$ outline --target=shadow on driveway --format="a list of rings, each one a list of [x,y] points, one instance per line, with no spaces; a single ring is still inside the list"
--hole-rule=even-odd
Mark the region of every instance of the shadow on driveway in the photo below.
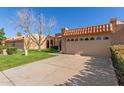
[[[54,84],[57,86],[84,86],[82,85],[87,86],[117,86],[117,84],[118,86],[116,77],[113,66],[112,65],[111,60],[108,58],[102,58],[96,57],[98,58],[94,57],[90,58],[92,59],[87,60],[86,64],[85,65],[85,69],[80,70],[79,72],[80,73],[73,76],[73,77],[69,79],[65,82],[61,84]]]

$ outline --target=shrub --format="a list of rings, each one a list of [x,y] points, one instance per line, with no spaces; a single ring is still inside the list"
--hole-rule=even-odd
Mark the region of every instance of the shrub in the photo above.
[[[118,81],[120,85],[124,85],[124,46],[120,45],[116,46],[118,45],[111,47],[112,58],[114,67],[116,68],[116,72],[118,79]]]
[[[49,48],[54,49],[58,49],[58,46],[52,46]]]
[[[7,54],[10,55],[17,53],[17,48],[13,47],[8,47],[7,50]]]

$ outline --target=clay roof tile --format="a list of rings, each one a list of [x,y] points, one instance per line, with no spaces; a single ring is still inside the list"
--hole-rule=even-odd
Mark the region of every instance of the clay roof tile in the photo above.
[[[91,34],[100,33],[107,32],[111,32],[112,30],[112,24],[105,24],[101,25],[93,26],[89,27],[81,28],[70,30],[68,30],[64,31],[63,35],[65,36],[76,35]]]

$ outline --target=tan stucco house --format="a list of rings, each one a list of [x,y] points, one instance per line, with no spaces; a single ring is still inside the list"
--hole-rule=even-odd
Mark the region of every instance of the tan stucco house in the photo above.
[[[59,47],[59,51],[61,51],[61,53],[74,54],[84,55],[99,56],[104,56],[108,57],[110,56],[110,52],[109,47],[116,44],[124,44],[124,22],[119,20],[115,18],[112,18],[108,24],[102,24],[94,26],[85,27],[73,29],[63,28],[60,33],[53,36],[49,36],[44,44],[43,46],[42,44],[42,48],[49,48],[51,46],[57,46]],[[24,39],[15,38],[15,39],[10,40],[6,40],[6,44],[10,44],[10,43],[14,44],[11,42],[16,42],[15,45],[16,46],[19,48],[24,49],[24,45],[23,43]],[[31,49],[36,49],[37,47],[33,42],[32,45],[30,48]],[[23,36],[22,38],[24,38]]]
[[[109,47],[116,44],[124,44],[124,22],[116,19],[117,18],[112,18],[108,24],[104,24],[93,26],[86,27],[82,28],[72,29],[62,29],[62,51],[63,53],[76,54],[84,55],[99,56],[108,56],[106,57],[110,56],[110,52]]]

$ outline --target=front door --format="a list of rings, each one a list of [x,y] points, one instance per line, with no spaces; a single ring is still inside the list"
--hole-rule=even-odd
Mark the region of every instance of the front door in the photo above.
[[[60,43],[59,46],[61,52],[61,41],[60,39]]]

